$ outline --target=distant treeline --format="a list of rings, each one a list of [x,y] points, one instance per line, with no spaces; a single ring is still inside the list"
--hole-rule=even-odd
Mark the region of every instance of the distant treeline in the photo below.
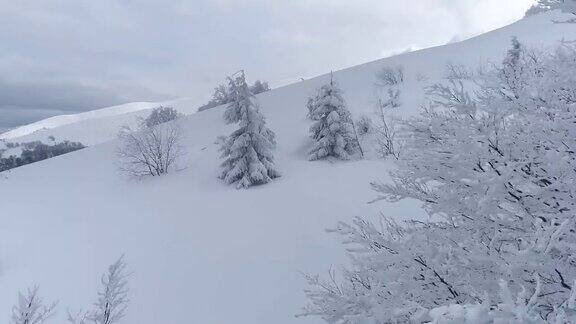
[[[33,141],[35,142],[19,143],[6,143],[7,148],[23,147],[20,156],[11,155],[8,157],[0,157],[0,172],[4,171],[39,161],[85,148],[83,144],[76,142],[65,141],[51,145],[45,144],[39,141]]]

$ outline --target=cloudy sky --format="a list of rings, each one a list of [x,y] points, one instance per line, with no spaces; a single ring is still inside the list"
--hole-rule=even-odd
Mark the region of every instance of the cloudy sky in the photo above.
[[[177,97],[190,97],[200,102],[209,98],[211,89],[227,75],[242,68],[247,71],[249,79],[265,79],[275,86],[409,50],[442,44],[501,27],[522,17],[533,0],[166,0],[0,0],[0,128],[12,127],[55,115],[73,113],[133,101],[160,100]]]

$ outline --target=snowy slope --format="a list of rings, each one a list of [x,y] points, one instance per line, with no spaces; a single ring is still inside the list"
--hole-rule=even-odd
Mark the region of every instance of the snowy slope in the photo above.
[[[512,35],[518,35],[520,39],[537,47],[547,46],[562,38],[565,33],[570,33],[570,26],[562,25],[553,26],[543,15],[526,19],[530,22],[520,22],[496,31],[479,36],[471,40],[405,54],[373,62],[336,72],[337,79],[348,92],[348,100],[352,103],[356,103],[362,111],[371,112],[374,104],[374,74],[380,67],[402,65],[407,70],[408,78],[407,89],[411,94],[403,99],[405,107],[416,108],[423,102],[423,86],[430,82],[436,82],[443,75],[446,63],[456,63],[475,67],[479,64],[484,64],[492,58],[498,62]],[[46,141],[49,136],[54,136],[57,141],[65,140],[78,141],[90,146],[114,139],[120,127],[135,125],[139,118],[147,115],[151,109],[160,105],[170,105],[185,114],[194,114],[201,103],[185,99],[154,103],[150,102],[138,102],[105,108],[72,115],[65,115],[52,117],[2,133],[0,139],[21,142],[37,140]],[[313,92],[313,88],[326,80],[322,78],[315,78],[310,80],[297,83],[286,87],[299,89],[300,97]],[[428,80],[416,81],[421,76]],[[268,96],[268,92],[261,96]]]
[[[305,117],[305,98],[327,80],[327,75],[263,93],[258,98],[269,125],[277,134],[276,162],[284,177],[265,186],[239,191],[216,180],[219,162],[215,138],[231,131],[222,121],[222,109],[218,108],[187,116],[181,121],[187,150],[185,169],[165,177],[133,182],[117,176],[113,157],[116,143],[107,132],[95,133],[95,129],[102,128],[116,118],[88,119],[52,129],[60,139],[88,139],[93,143],[103,143],[80,151],[12,170],[0,176],[1,217],[0,236],[0,319],[7,319],[18,290],[38,283],[46,300],[60,299],[59,313],[51,323],[63,323],[66,311],[89,307],[95,298],[99,275],[118,255],[125,254],[130,270],[131,302],[125,324],[229,323],[319,323],[318,319],[294,317],[305,302],[301,272],[321,272],[344,261],[342,248],[323,230],[341,220],[348,220],[355,216],[374,218],[381,212],[400,217],[423,216],[417,205],[407,202],[392,205],[367,203],[374,195],[367,184],[371,179],[384,179],[391,165],[382,159],[335,163],[307,161],[309,121]],[[550,46],[560,38],[576,39],[576,30],[573,26],[552,24],[550,15],[529,18],[507,27],[463,42],[406,54],[336,72],[334,76],[345,92],[345,97],[354,116],[371,112],[374,102],[374,73],[384,66],[403,65],[406,76],[402,100],[405,114],[415,113],[423,101],[423,87],[441,77],[448,62],[476,65],[490,60],[499,61],[508,47],[511,35],[538,47]],[[194,108],[185,100],[173,104],[185,112]]]
[[[133,113],[152,108],[157,104],[155,103],[143,102],[135,102],[126,104],[104,108],[77,114],[56,116],[49,118],[13,129],[4,133],[0,134],[0,139],[6,139],[11,140],[24,137],[30,135],[40,132],[49,132],[53,129],[63,127],[71,124],[80,123],[89,120],[100,120],[97,124],[106,124],[101,120],[106,118],[115,119],[119,119],[118,116]]]

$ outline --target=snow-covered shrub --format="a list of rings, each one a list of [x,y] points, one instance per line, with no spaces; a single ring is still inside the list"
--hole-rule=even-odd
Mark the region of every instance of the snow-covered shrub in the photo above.
[[[12,314],[11,324],[40,324],[45,323],[45,321],[53,315],[57,303],[55,302],[48,305],[45,305],[38,293],[38,286],[28,290],[25,294],[19,292],[18,304],[13,307]]]
[[[540,289],[541,285],[540,279],[536,276],[534,280],[536,283],[536,288],[529,296],[527,290],[523,289],[514,296],[506,281],[500,280],[499,284],[500,288],[500,303],[493,305],[488,299],[479,304],[454,304],[437,307],[414,318],[415,321],[434,324],[451,323],[476,324],[494,323],[519,324],[541,324],[550,323],[559,324],[572,323],[576,322],[576,287],[572,288],[571,299],[557,309],[555,315],[545,320],[540,315],[537,309],[538,301],[541,297],[541,293]]]
[[[257,80],[250,88],[250,92],[255,95],[258,94],[271,90],[270,89],[268,82],[264,81]]]
[[[383,92],[384,96],[380,96],[377,98],[379,109],[393,109],[401,106],[400,97],[401,93],[400,86],[404,81],[404,73],[402,67],[390,68],[392,67],[385,67],[376,73],[376,85],[378,92]]]
[[[374,129],[376,129],[377,138],[376,136],[377,151],[380,157],[384,158],[389,156],[398,159],[401,153],[403,144],[400,140],[399,131],[399,124],[395,117],[385,114],[381,114],[377,116],[379,117],[378,126]]]
[[[109,266],[107,273],[101,277],[101,289],[98,293],[98,298],[93,310],[85,312],[81,311],[74,315],[68,313],[68,322],[75,324],[110,324],[119,323],[124,316],[129,303],[128,294],[128,286],[126,269],[126,265],[122,257]]]
[[[380,194],[379,199],[394,202],[405,199],[418,199],[431,217],[426,220],[414,220],[399,224],[386,217],[379,227],[357,218],[352,226],[341,222],[333,231],[342,235],[352,257],[352,266],[343,272],[343,280],[325,280],[319,277],[308,277],[311,288],[307,292],[310,302],[304,314],[320,316],[330,323],[345,323],[407,321],[442,305],[488,304],[492,306],[509,304],[507,297],[501,295],[499,281],[503,280],[511,293],[523,296],[537,296],[537,300],[522,298],[529,309],[528,316],[549,322],[573,314],[576,282],[576,229],[574,189],[576,182],[576,51],[565,46],[550,54],[530,52],[515,43],[500,67],[484,71],[475,81],[474,93],[469,93],[457,82],[435,87],[432,103],[417,117],[407,121],[406,147],[398,162],[398,170],[391,174],[392,183],[373,183],[374,190]]]
[[[200,107],[198,111],[206,110],[218,106],[227,104],[234,100],[233,96],[232,91],[228,85],[222,84],[216,87],[212,96],[212,99],[206,104]],[[250,92],[254,95],[269,91],[270,89],[268,82],[264,81],[256,80],[253,85],[249,87]]]
[[[181,132],[178,124],[174,121],[161,125],[150,127],[144,126],[137,130],[133,130],[129,127],[123,127],[118,135],[120,141],[116,151],[118,161],[117,165],[121,172],[131,177],[154,176],[164,175],[173,169],[177,160],[183,153],[181,143]]]
[[[216,107],[230,102],[230,98],[229,91],[226,85],[222,84],[220,84],[215,88],[211,98],[208,103],[198,108],[198,111],[201,111]]]
[[[472,80],[474,77],[474,72],[464,65],[460,64],[450,63],[446,65],[445,79],[450,80]]]
[[[381,157],[391,156],[397,159],[400,153],[402,144],[399,140],[398,133],[398,126],[394,112],[402,105],[400,100],[401,94],[400,86],[404,81],[403,67],[392,68],[386,67],[376,74],[376,84],[378,96],[376,104],[376,114],[378,118],[375,124],[375,128],[377,136],[377,142],[378,152]]]
[[[404,82],[404,71],[403,67],[385,67],[376,73],[377,85],[384,87],[388,87],[397,86]]]
[[[381,157],[391,156],[395,158],[398,158],[401,151],[402,144],[399,139],[398,134],[398,124],[396,118],[393,114],[394,110],[402,105],[399,100],[400,96],[400,89],[390,88],[387,91],[387,99],[378,98],[376,109],[377,120],[375,128],[377,136],[377,141],[378,151]]]
[[[90,314],[87,312],[79,311],[78,313],[74,314],[70,313],[70,311],[68,311],[67,321],[70,323],[75,324],[91,324],[93,323],[90,318]]]
[[[377,101],[378,109],[381,111],[391,111],[395,109],[400,107],[402,105],[400,99],[401,92],[400,89],[394,88],[390,88],[385,91],[385,96],[382,98],[378,98],[378,103]]]
[[[169,107],[159,106],[161,107],[154,108],[148,117],[145,118],[142,122],[142,127],[153,127],[176,119],[180,117],[179,113],[175,108]]]
[[[246,83],[244,73],[242,72],[229,79],[229,86],[234,99],[228,106],[224,114],[224,118],[228,124],[239,123],[239,128],[226,138],[220,149],[224,161],[221,166],[223,171],[219,177],[229,184],[236,183],[237,188],[247,188],[253,185],[264,184],[281,175],[275,168],[272,152],[276,144],[274,132],[267,128],[265,120],[254,100],[253,96]]]
[[[420,72],[416,74],[416,80],[419,82],[426,82],[430,79],[427,75]]]
[[[311,118],[316,120],[310,129],[311,136],[314,141],[314,145],[309,154],[309,159],[314,160],[323,159],[329,157],[333,157],[345,160],[350,158],[358,149],[358,142],[354,132],[354,127],[352,119],[342,95],[342,91],[337,85],[335,81],[331,78],[331,82],[319,88],[311,113]]]
[[[527,290],[521,291],[515,299],[508,286],[507,282],[500,280],[500,294],[502,302],[496,305],[492,305],[488,300],[480,304],[454,304],[438,307],[431,310],[419,318],[420,321],[424,321],[435,324],[446,323],[481,324],[486,323],[527,324],[546,323],[543,319],[539,317],[534,308],[540,292],[537,288],[530,296],[526,296]]]
[[[374,132],[374,127],[372,119],[368,116],[362,115],[356,122],[356,130],[358,135],[360,136],[364,136],[368,134],[370,134]]]

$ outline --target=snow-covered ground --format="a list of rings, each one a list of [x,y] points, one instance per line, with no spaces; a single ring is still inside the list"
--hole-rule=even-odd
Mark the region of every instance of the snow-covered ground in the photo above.
[[[67,307],[72,311],[89,307],[96,297],[100,273],[120,255],[125,254],[130,271],[130,306],[124,323],[142,324],[163,323],[320,323],[316,318],[294,318],[306,301],[302,290],[305,286],[301,272],[323,272],[345,260],[341,246],[323,230],[337,222],[359,216],[374,218],[380,213],[406,218],[424,215],[416,204],[367,204],[374,196],[368,184],[373,179],[385,179],[391,163],[375,159],[334,163],[323,161],[310,163],[307,159],[309,122],[306,118],[306,99],[316,88],[330,79],[325,75],[260,94],[258,99],[269,126],[277,135],[276,163],[283,176],[269,185],[239,191],[217,180],[220,160],[215,142],[216,136],[228,134],[232,128],[223,124],[221,107],[194,114],[196,106],[185,100],[172,102],[176,108],[189,114],[181,121],[185,134],[186,160],[185,169],[161,178],[127,181],[117,174],[114,162],[115,134],[121,124],[134,122],[138,114],[146,114],[154,103],[127,105],[122,112],[111,108],[110,114],[83,118],[68,122],[40,123],[30,128],[19,128],[8,133],[11,140],[24,141],[53,135],[59,140],[76,140],[92,146],[83,150],[19,168],[0,174],[0,243],[0,318],[7,319],[19,291],[37,283],[45,300],[60,300],[58,315],[51,322],[64,323]],[[335,72],[334,77],[343,89],[350,109],[355,117],[373,112],[375,97],[374,74],[384,66],[403,66],[407,77],[402,89],[402,109],[405,114],[415,113],[423,102],[425,86],[440,79],[448,62],[473,66],[490,61],[499,61],[507,49],[512,35],[535,47],[548,47],[563,38],[576,40],[576,30],[572,25],[553,24],[548,14],[526,19],[505,28],[462,42],[405,54]]]
[[[61,129],[74,124],[87,125],[95,124],[100,126],[108,126],[107,121],[129,122],[123,119],[122,115],[130,115],[131,117],[135,114],[155,107],[157,103],[141,102],[135,102],[126,104],[95,110],[77,114],[56,116],[49,118],[13,129],[4,133],[0,134],[0,139],[12,140],[17,139],[24,141],[26,137],[33,135],[37,135],[39,139],[43,135],[49,137],[52,129],[58,129],[55,134],[61,133]],[[69,129],[70,136],[80,136],[84,133],[94,134],[94,129],[86,129],[82,131],[77,131],[84,128]],[[98,132],[99,138],[103,138],[102,133]],[[110,129],[107,127],[104,129]]]

